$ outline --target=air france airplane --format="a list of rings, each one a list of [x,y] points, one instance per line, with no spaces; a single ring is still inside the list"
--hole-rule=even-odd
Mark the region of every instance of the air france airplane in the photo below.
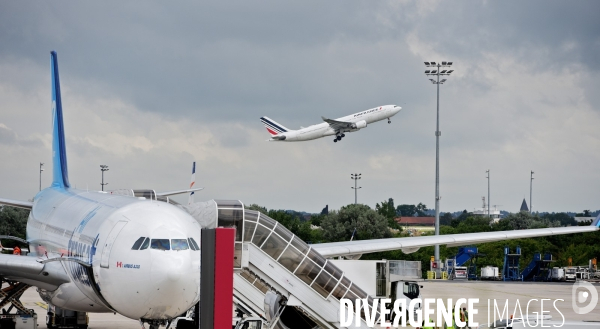
[[[267,117],[261,117],[260,120],[265,126],[271,137],[268,141],[305,141],[317,139],[322,137],[335,135],[334,142],[341,141],[346,132],[354,132],[364,128],[369,124],[386,119],[391,123],[390,118],[398,113],[402,107],[395,105],[386,105],[370,109],[333,120],[322,117],[325,122],[296,130],[291,130]]]

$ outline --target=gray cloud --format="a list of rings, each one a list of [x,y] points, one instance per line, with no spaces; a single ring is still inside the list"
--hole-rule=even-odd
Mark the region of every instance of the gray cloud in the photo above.
[[[596,20],[597,2],[452,2],[342,1],[283,3],[275,1],[257,3],[212,1],[169,4],[148,1],[142,6],[120,2],[98,3],[29,3],[7,2],[0,4],[0,71],[0,121],[13,130],[0,139],[20,138],[21,145],[7,144],[2,148],[11,161],[3,163],[1,196],[28,198],[37,182],[21,187],[12,177],[32,179],[23,162],[33,164],[49,157],[49,108],[48,51],[55,48],[59,54],[72,181],[97,188],[99,163],[111,164],[110,187],[149,187],[168,190],[187,183],[191,160],[199,161],[199,182],[208,189],[200,194],[207,197],[236,198],[269,206],[319,211],[326,203],[336,208],[353,200],[347,173],[359,171],[365,176],[361,199],[370,205],[393,196],[399,202],[422,202],[433,206],[435,89],[423,74],[423,60],[454,60],[456,72],[441,89],[442,185],[443,209],[454,210],[477,207],[485,190],[485,169],[491,169],[494,177],[493,202],[515,211],[528,190],[528,170],[539,172],[539,210],[578,210],[597,207],[599,177],[594,164],[600,144],[597,134],[599,100],[596,94],[600,25]],[[335,144],[328,138],[307,143],[281,144],[264,142],[268,137],[258,119],[265,114],[292,129],[320,122],[320,116],[337,117],[387,103],[404,107],[391,124],[378,123]],[[24,141],[39,141],[24,150]]]

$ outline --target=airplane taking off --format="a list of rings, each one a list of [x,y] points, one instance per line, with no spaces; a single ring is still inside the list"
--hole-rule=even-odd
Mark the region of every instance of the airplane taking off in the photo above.
[[[322,117],[324,123],[321,123],[297,130],[291,130],[265,116],[260,118],[261,121],[271,135],[270,141],[305,141],[317,139],[322,137],[335,135],[334,142],[341,141],[346,132],[354,132],[367,127],[367,125],[387,118],[389,124],[391,122],[390,118],[398,113],[402,107],[395,105],[385,105],[339,118],[334,120]]]

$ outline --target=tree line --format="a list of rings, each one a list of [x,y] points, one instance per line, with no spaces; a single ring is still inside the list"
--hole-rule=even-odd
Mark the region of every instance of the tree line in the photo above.
[[[259,211],[279,222],[297,236],[308,243],[317,243],[375,239],[408,236],[394,220],[398,216],[415,216],[426,215],[427,208],[424,204],[395,206],[392,198],[376,204],[375,209],[363,204],[352,204],[321,214],[306,215],[300,212],[270,209],[254,204],[250,205],[245,208]],[[522,263],[526,264],[530,262],[535,252],[550,252],[554,257],[554,266],[565,266],[569,257],[573,259],[573,265],[584,265],[592,258],[600,258],[600,232],[593,232],[494,242],[477,245],[480,252],[487,255],[479,260],[480,265],[502,266],[504,255],[504,246],[508,246],[513,250],[519,245],[522,251]],[[577,225],[574,219],[565,213],[541,214],[532,214],[525,212],[510,214],[496,223],[491,222],[487,217],[469,213],[465,210],[455,218],[449,213],[443,214],[440,219],[440,234],[453,234],[528,229]],[[0,235],[10,235],[26,239],[26,225],[29,211],[22,209],[5,206],[0,209]],[[425,247],[412,254],[405,254],[400,251],[393,251],[363,255],[362,259],[398,259],[422,261],[424,269],[428,268],[429,259],[433,252],[433,247]],[[442,245],[440,249],[440,257],[444,259],[454,256],[458,251],[458,247],[448,248]],[[14,247],[15,241],[3,240],[4,247]]]

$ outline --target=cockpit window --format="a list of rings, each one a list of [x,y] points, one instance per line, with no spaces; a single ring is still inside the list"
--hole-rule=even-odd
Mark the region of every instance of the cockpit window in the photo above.
[[[133,245],[131,249],[134,250],[138,250],[142,244],[145,239],[145,237],[140,237]]]
[[[192,242],[191,243],[191,238],[188,238],[188,241],[190,249],[195,250],[193,251],[197,250],[194,246]]]
[[[149,238],[145,238],[145,239],[141,246],[140,250],[144,250],[148,248],[150,240]]]
[[[200,248],[194,239],[190,237],[189,239],[191,247],[192,245],[193,247],[193,249],[196,250],[200,250]]]
[[[172,250],[185,250],[189,249],[187,240],[185,239],[171,239],[171,244]]]
[[[170,243],[169,239],[151,239],[151,249],[166,250],[170,250]]]

